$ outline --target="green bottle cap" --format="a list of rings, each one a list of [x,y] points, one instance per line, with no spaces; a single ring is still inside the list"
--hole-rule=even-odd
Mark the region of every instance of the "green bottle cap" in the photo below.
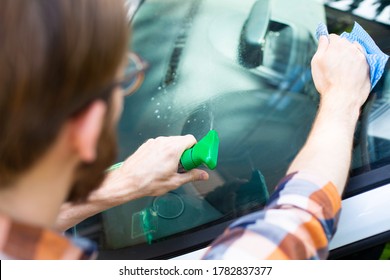
[[[219,138],[217,132],[214,130],[210,130],[206,136],[204,137],[196,144],[191,148],[186,150],[182,155],[180,161],[184,169],[188,171],[197,167],[203,164],[207,166],[211,170],[215,169],[217,165],[218,152],[219,144]]]

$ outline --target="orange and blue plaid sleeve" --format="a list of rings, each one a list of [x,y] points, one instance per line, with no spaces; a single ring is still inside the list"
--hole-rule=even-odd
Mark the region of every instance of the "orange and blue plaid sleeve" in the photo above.
[[[299,172],[286,176],[277,186],[266,207],[262,210],[243,217],[234,222],[220,237],[215,240],[203,258],[208,259],[325,259],[328,255],[328,243],[336,231],[341,205],[341,200],[336,188],[332,183],[307,173]]]

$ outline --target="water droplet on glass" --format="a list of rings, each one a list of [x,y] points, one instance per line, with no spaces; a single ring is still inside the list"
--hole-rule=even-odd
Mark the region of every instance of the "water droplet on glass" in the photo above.
[[[156,111],[155,109],[155,114],[159,113],[159,112],[158,108]]]
[[[190,120],[188,120],[187,123],[190,123]]]
[[[158,114],[157,119],[160,119],[160,115],[159,116]]]
[[[159,85],[158,90],[161,90],[163,88],[160,86]]]

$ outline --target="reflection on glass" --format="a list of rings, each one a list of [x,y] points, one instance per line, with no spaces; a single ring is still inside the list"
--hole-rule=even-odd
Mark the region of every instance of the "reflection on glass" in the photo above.
[[[310,60],[316,49],[314,34],[318,22],[327,22],[331,32],[353,24],[353,20],[340,16],[338,11],[327,8],[315,1],[300,0],[288,1],[276,0],[268,1],[267,20],[262,20],[265,28],[251,29],[252,38],[259,38],[258,42],[249,40],[246,32],[252,20],[249,16],[259,13],[253,10],[258,2],[254,0],[241,1],[231,0],[173,0],[167,1],[149,0],[143,2],[133,20],[132,50],[150,62],[150,68],[139,91],[127,99],[119,127],[120,161],[136,150],[145,140],[162,135],[182,135],[190,133],[200,140],[212,128],[218,132],[221,141],[217,168],[210,172],[209,182],[190,183],[159,198],[146,197],[106,211],[98,219],[99,226],[98,239],[103,248],[114,249],[140,244],[149,244],[235,218],[262,208],[305,141],[317,111],[318,97],[310,76]],[[365,107],[355,135],[352,170],[355,174],[390,162],[390,105],[389,78],[388,72],[378,85]],[[390,39],[388,26],[375,24],[369,25],[370,30]],[[390,43],[386,38],[380,47],[386,51]],[[364,26],[371,23],[359,22]]]

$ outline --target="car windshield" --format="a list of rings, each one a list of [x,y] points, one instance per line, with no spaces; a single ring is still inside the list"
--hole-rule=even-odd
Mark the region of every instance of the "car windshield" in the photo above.
[[[177,236],[201,230],[212,225],[227,221],[262,208],[305,141],[317,111],[319,98],[311,78],[310,61],[317,48],[315,33],[318,23],[323,22],[327,24],[330,32],[350,31],[355,19],[371,34],[384,52],[390,53],[390,34],[388,20],[381,15],[374,19],[368,19],[322,4],[315,0],[266,1],[244,0],[148,0],[138,1],[140,5],[131,22],[133,30],[130,49],[150,64],[142,84],[135,94],[125,99],[125,106],[118,128],[120,153],[118,161],[122,161],[148,139],[163,136],[192,134],[199,140],[212,129],[218,132],[220,140],[218,167],[214,170],[209,170],[210,181],[189,183],[160,197],[145,197],[111,209],[75,227],[80,234],[87,232],[105,249],[117,249],[140,244],[153,244]],[[390,77],[386,69],[384,76],[375,88],[363,110],[356,132],[351,172],[353,176],[390,163]]]

